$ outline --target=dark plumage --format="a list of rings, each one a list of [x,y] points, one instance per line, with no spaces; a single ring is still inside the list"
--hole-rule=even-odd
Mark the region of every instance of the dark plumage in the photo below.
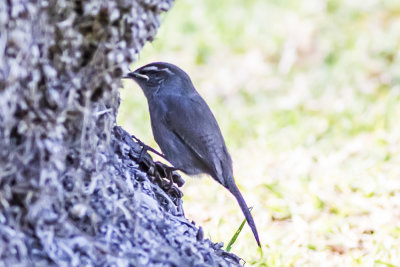
[[[260,246],[258,234],[253,218],[234,180],[231,159],[215,117],[204,100],[196,91],[188,75],[180,68],[172,64],[160,62],[155,62],[144,66],[128,74],[126,78],[132,78],[140,85],[148,101],[153,133],[155,140],[168,160],[178,169],[189,175],[207,173],[231,192],[235,196],[256,239],[258,246]]]

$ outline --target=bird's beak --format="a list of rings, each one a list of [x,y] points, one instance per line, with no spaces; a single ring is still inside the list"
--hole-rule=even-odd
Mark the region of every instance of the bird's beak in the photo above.
[[[144,80],[148,81],[149,79],[150,78],[146,75],[140,74],[136,72],[131,72],[127,74],[122,77],[122,78],[126,79],[128,78],[136,80]]]

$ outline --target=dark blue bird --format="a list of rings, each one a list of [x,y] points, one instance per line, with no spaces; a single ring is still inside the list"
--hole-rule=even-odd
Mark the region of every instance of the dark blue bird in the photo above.
[[[189,175],[195,175],[204,173],[208,174],[232,193],[235,197],[253,233],[258,245],[261,247],[256,226],[246,203],[234,180],[232,166],[232,161],[219,127],[215,118],[208,105],[195,89],[188,75],[181,69],[173,64],[161,62],[155,62],[144,66],[128,74],[125,78],[131,78],[137,82],[142,89],[148,101],[153,134],[155,140],[170,163],[180,170]]]

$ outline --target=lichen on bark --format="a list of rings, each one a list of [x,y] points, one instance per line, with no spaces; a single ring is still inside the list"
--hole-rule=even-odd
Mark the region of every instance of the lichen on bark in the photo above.
[[[136,58],[144,44],[153,39],[160,24],[160,13],[170,10],[173,0],[124,0],[108,1],[94,0],[84,1],[50,0],[46,1],[24,0],[0,1],[0,265],[59,265],[174,266],[218,266],[239,265],[238,258],[222,250],[221,246],[203,238],[198,228],[184,217],[180,196],[168,193],[145,172],[141,170],[137,160],[141,149],[122,128],[115,126],[119,102],[120,79],[123,73]]]

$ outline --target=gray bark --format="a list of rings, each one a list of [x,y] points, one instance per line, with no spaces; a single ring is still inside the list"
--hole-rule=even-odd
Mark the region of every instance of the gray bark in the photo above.
[[[1,0],[0,5],[0,266],[41,266],[45,265],[74,266],[80,265],[113,266],[216,266],[240,265],[237,257],[222,250],[220,245],[203,238],[200,230],[184,217],[180,189],[166,190],[163,184],[161,165],[155,165],[146,153],[141,169],[137,162],[141,149],[122,128],[114,126],[119,104],[120,77],[133,61],[145,43],[153,39],[160,23],[159,15],[172,7],[172,0],[163,0],[69,1]]]

